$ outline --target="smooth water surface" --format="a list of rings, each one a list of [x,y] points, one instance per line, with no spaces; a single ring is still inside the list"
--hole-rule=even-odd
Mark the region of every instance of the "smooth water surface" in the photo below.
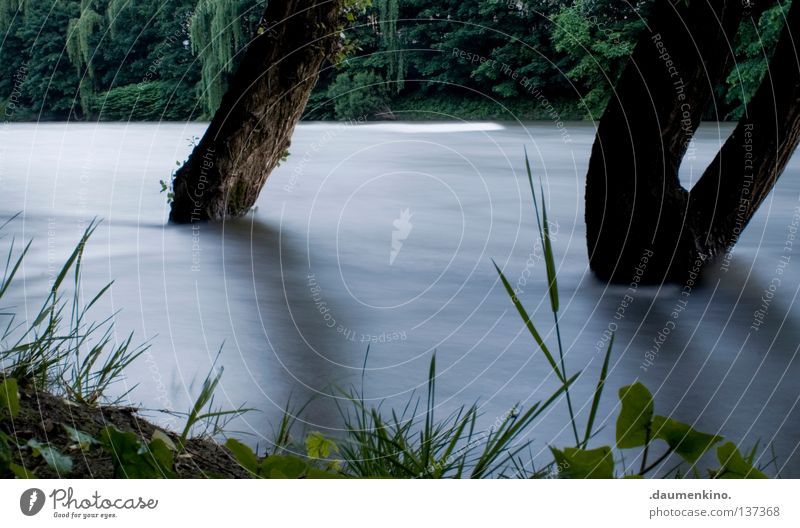
[[[364,379],[366,396],[397,406],[424,387],[430,355],[437,354],[437,413],[442,417],[459,406],[478,402],[487,428],[519,401],[526,406],[555,390],[557,383],[498,281],[491,259],[501,266],[555,349],[555,339],[523,158],[526,145],[536,174],[543,179],[557,259],[567,370],[587,373],[574,387],[574,399],[586,414],[610,329],[617,329],[609,385],[600,413],[604,428],[597,443],[613,439],[617,388],[640,378],[656,395],[656,410],[749,446],[772,444],[782,475],[800,477],[797,349],[800,342],[800,311],[795,303],[800,283],[800,248],[786,243],[800,199],[800,169],[796,157],[741,238],[728,268],[717,265],[687,299],[677,286],[638,288],[627,307],[620,307],[628,288],[601,284],[588,271],[583,222],[584,175],[595,129],[588,123],[568,123],[563,131],[546,122],[528,124],[303,124],[296,131],[289,160],[272,174],[253,213],[243,220],[192,226],[167,225],[168,206],[159,184],[190,151],[189,138],[202,135],[203,124],[5,124],[0,131],[2,216],[22,211],[5,234],[35,241],[13,298],[18,313],[34,314],[53,276],[92,217],[103,220],[88,248],[83,286],[86,295],[115,280],[97,316],[115,313],[119,338],[134,330],[139,340],[151,340],[151,350],[128,372],[133,400],[153,409],[186,410],[220,349],[225,371],[217,403],[230,407],[243,405],[257,409],[233,425],[252,443],[266,444],[288,398],[299,405],[314,397],[304,416],[305,428],[336,436],[341,423],[336,404],[341,390],[361,386],[366,350],[370,346]],[[731,127],[705,123],[682,173],[687,185],[702,172]],[[536,454],[571,440],[563,401],[530,432]],[[763,324],[753,331],[754,314],[772,283],[774,289]],[[180,426],[178,419],[155,414],[165,425]],[[680,300],[689,300],[676,318],[672,314]]]

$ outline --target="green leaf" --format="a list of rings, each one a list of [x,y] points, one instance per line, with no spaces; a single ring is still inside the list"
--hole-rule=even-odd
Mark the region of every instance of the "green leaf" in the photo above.
[[[723,437],[697,431],[687,424],[663,416],[654,416],[652,424],[652,436],[666,441],[669,446],[673,450],[685,460],[690,463],[694,463],[715,444],[723,440]]]
[[[177,446],[175,444],[171,438],[163,431],[157,428],[152,435],[151,441],[159,440],[163,442],[170,450],[174,452],[178,450]]]
[[[337,446],[335,442],[325,437],[320,432],[312,432],[306,437],[305,442],[308,457],[315,459],[327,459],[331,454],[331,452],[337,450]]]
[[[716,472],[716,477],[724,479],[767,479],[768,477],[756,468],[742,456],[735,444],[730,441],[717,448],[717,457],[721,465],[720,470]]]
[[[601,370],[597,385],[595,389],[588,420],[583,443],[582,445],[586,446],[592,434],[594,423],[606,381],[609,362],[615,336],[612,332]]]
[[[25,468],[21,466],[14,463],[9,463],[9,469],[16,478],[21,479],[35,479],[37,478],[33,472],[34,471],[29,471]]]
[[[643,384],[637,382],[631,385],[623,387],[619,390],[619,396],[622,406],[616,425],[616,439],[618,448],[631,448],[643,446],[648,442],[648,431],[651,426],[654,408],[652,395]]]
[[[542,203],[542,209],[541,220],[535,191],[532,178],[532,174],[526,147],[525,149],[525,157],[526,169],[533,200],[537,223],[545,259],[546,271],[548,282],[548,293],[550,298],[552,311],[557,312],[559,308],[559,303],[557,282],[553,251],[550,238],[546,207],[542,186],[540,180],[540,187]]]
[[[297,457],[291,456],[273,455],[266,458],[262,463],[259,471],[259,475],[264,478],[275,479],[296,479],[304,476],[309,467],[304,461]]]
[[[257,456],[250,447],[235,439],[231,438],[225,442],[225,446],[233,455],[236,461],[245,469],[253,473],[258,473],[259,465]]]
[[[100,432],[100,440],[104,447],[110,450],[112,454],[129,456],[132,453],[138,453],[141,447],[141,443],[135,433],[131,432],[122,432],[112,426],[107,426]]]
[[[148,444],[149,455],[152,457],[158,469],[168,478],[174,476],[172,470],[174,462],[173,455],[173,449],[170,448],[167,443],[160,439],[156,438]]]
[[[73,465],[72,458],[61,453],[56,449],[46,444],[43,444],[34,439],[30,439],[27,444],[32,450],[34,456],[39,456],[55,471],[61,476],[67,475],[72,471]]]
[[[10,378],[6,378],[0,385],[0,419],[8,413],[12,419],[16,417],[20,409],[18,389],[18,385],[16,379]]]
[[[562,451],[551,447],[560,475],[564,478],[577,479],[599,479],[614,478],[614,462],[610,446],[604,446],[599,448],[588,450],[577,448],[566,448]]]
[[[77,445],[82,451],[86,451],[90,449],[92,445],[99,444],[99,441],[87,433],[80,431],[64,424],[62,424],[65,431],[69,439]]]
[[[132,432],[122,432],[111,425],[101,430],[100,439],[106,451],[114,458],[115,472],[116,477],[135,479],[148,478],[172,478],[174,474],[172,469],[173,459],[173,454],[164,442],[158,439],[153,440],[148,446],[143,446],[136,434]]]
[[[566,379],[559,368],[553,356],[544,342],[542,338],[532,322],[527,312],[522,304],[519,300],[511,285],[504,274],[496,263],[492,261],[504,287],[511,300],[530,333],[544,354],[547,360],[554,372],[562,383],[566,383]]]

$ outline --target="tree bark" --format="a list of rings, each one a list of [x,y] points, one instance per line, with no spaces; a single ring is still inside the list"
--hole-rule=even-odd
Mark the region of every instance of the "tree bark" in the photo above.
[[[587,242],[591,270],[604,281],[629,283],[637,276],[644,282],[659,282],[665,279],[677,280],[685,272],[687,263],[696,252],[694,234],[685,227],[690,194],[679,184],[678,173],[681,161],[706,109],[713,98],[715,86],[722,82],[732,61],[732,44],[744,10],[741,0],[730,0],[715,2],[671,0],[657,0],[650,20],[616,86],[614,95],[601,119],[590,159],[586,185],[586,208]]]
[[[797,51],[800,40],[800,0],[794,0],[786,17],[786,24],[770,62],[766,75],[736,128],[690,193],[691,220],[697,231],[698,244],[705,258],[710,259],[729,251],[738,240],[739,236],[775,184],[800,141],[800,56]]]
[[[271,171],[275,168],[288,149],[292,133],[301,116],[324,60],[332,56],[340,48],[340,31],[344,0],[284,0],[268,2],[263,19],[267,24],[266,30],[250,43],[226,93],[205,134],[186,162],[177,172],[174,179],[170,221],[181,223],[241,216],[249,211],[254,204]]]

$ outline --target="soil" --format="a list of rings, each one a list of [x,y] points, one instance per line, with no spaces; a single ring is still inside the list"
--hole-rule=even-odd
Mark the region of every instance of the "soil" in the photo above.
[[[73,461],[73,470],[67,475],[59,474],[51,468],[39,457],[34,457],[30,448],[18,449],[15,462],[35,474],[39,478],[115,478],[113,456],[97,445],[84,451],[69,438],[63,426],[65,425],[98,438],[102,429],[111,424],[122,432],[135,432],[143,443],[149,442],[158,428],[178,444],[178,437],[175,433],[161,429],[136,414],[138,409],[126,407],[79,405],[45,392],[20,387],[20,411],[13,420],[6,419],[0,422],[0,428],[20,445],[25,445],[31,438],[46,443],[71,457]],[[175,458],[175,473],[178,478],[249,478],[249,473],[240,466],[223,446],[208,438],[197,438],[188,441],[184,451]]]

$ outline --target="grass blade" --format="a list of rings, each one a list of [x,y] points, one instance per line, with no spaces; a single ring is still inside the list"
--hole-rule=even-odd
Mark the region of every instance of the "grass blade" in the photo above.
[[[594,423],[605,384],[609,362],[614,340],[614,334],[612,333],[603,364],[600,375],[594,394],[583,442],[584,449],[585,448],[592,434]]]
[[[563,384],[566,381],[562,372],[540,335],[533,324],[526,310],[517,297],[507,279],[494,260],[492,261],[508,294],[530,333],[543,352],[552,369]]]

